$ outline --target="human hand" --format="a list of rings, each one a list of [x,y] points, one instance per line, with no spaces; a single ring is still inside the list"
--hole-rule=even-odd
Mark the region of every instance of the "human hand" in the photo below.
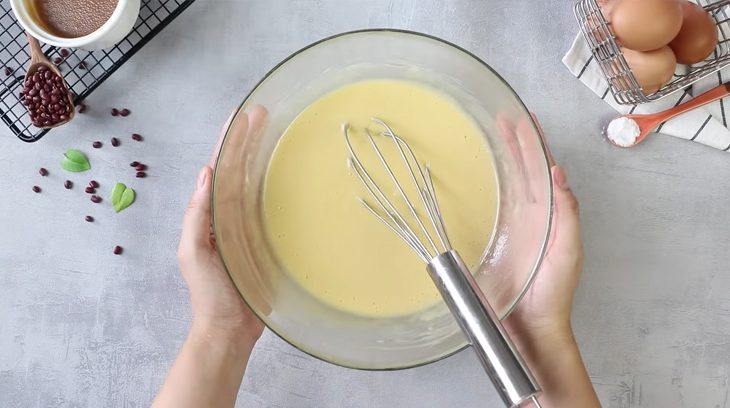
[[[190,201],[184,217],[182,233],[178,250],[178,260],[182,275],[188,285],[193,311],[193,330],[201,331],[205,336],[225,337],[229,339],[244,341],[253,345],[262,333],[263,325],[244,302],[231,280],[218,253],[214,236],[211,229],[211,193],[212,175],[225,131],[231,123],[233,114],[224,127],[208,164],[202,168],[198,175],[196,189]],[[245,138],[249,129],[249,117],[238,117],[229,137]],[[261,120],[264,114],[263,108],[255,108],[250,120]]]
[[[594,391],[570,325],[573,296],[580,278],[583,259],[583,251],[580,236],[578,202],[569,187],[564,170],[555,164],[546,146],[553,182],[554,211],[551,231],[545,256],[530,288],[511,315],[504,322],[504,326],[542,389],[539,400],[545,408],[600,408],[600,403]],[[518,160],[528,178],[534,178],[537,183],[543,172],[529,166],[530,163],[539,163],[536,157],[527,156],[542,155],[543,151],[528,118],[523,118],[514,127],[502,118],[498,120],[504,137],[512,144],[521,147],[512,151],[521,155]],[[541,129],[537,132],[546,147]]]
[[[262,333],[263,325],[246,305],[229,277],[218,252],[211,226],[211,196],[212,170],[215,165],[223,138],[222,134],[208,164],[199,172],[196,187],[185,214],[182,233],[178,251],[178,259],[182,275],[188,285],[193,309],[193,323],[187,338],[152,406],[156,408],[178,407],[213,407],[234,406],[239,388],[255,343]],[[257,129],[265,117],[265,110],[257,106],[250,115],[240,115],[232,124],[233,114],[223,130],[230,128],[229,136],[235,144],[249,136],[249,129]]]
[[[551,169],[553,179],[554,201],[554,219],[547,251],[532,285],[506,323],[516,335],[525,335],[538,336],[546,334],[567,334],[572,333],[570,322],[573,298],[581,275],[583,260],[583,250],[580,235],[578,202],[567,184],[567,177],[562,167],[555,165]]]
[[[539,338],[548,335],[571,335],[570,319],[573,297],[580,278],[583,259],[583,251],[580,235],[578,202],[568,186],[566,175],[562,167],[555,165],[548,150],[548,160],[551,167],[553,182],[554,210],[551,232],[545,256],[540,266],[535,279],[530,288],[511,315],[504,323],[513,337]],[[499,125],[504,136],[515,140],[525,154],[541,154],[542,149],[535,142],[534,131],[526,117],[513,127],[501,117]],[[539,172],[530,172],[529,168],[525,171],[527,177],[545,177]],[[523,162],[537,162],[537,159],[526,158]],[[538,136],[543,137],[541,130]]]

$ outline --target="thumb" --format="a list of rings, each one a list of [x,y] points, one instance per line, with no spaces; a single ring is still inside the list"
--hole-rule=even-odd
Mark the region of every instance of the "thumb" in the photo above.
[[[568,184],[567,177],[563,168],[557,165],[551,168],[554,182],[554,189],[555,211],[553,225],[550,242],[551,242],[549,252],[555,251],[560,252],[564,251],[569,252],[572,247],[577,247],[576,242],[580,242],[579,207],[578,201],[570,188]]]
[[[210,245],[210,222],[211,205],[210,200],[212,172],[210,166],[204,166],[198,174],[196,189],[191,198],[185,213],[180,246],[182,251],[193,254],[195,249]]]

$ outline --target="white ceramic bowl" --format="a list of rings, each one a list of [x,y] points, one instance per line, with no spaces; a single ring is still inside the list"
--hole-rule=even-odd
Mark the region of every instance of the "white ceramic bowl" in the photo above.
[[[55,46],[67,48],[79,48],[89,50],[94,50],[112,47],[124,38],[132,29],[139,15],[140,7],[140,0],[118,0],[117,6],[109,20],[97,30],[85,36],[74,38],[58,37],[48,32],[30,16],[25,0],[10,0],[12,9],[21,26],[29,33],[40,41]]]

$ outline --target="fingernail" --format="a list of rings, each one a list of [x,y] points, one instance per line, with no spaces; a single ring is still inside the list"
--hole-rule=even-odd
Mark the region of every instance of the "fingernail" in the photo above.
[[[203,168],[199,173],[197,183],[197,188],[199,189],[203,187],[206,183],[208,175],[208,173],[207,168]]]
[[[560,188],[564,190],[570,189],[569,188],[566,174],[564,170],[561,166],[557,165],[553,167],[553,175],[556,185]]]

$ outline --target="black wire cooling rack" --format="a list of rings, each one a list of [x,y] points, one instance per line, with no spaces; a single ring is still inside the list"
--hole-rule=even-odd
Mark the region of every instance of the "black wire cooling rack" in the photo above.
[[[195,0],[142,0],[140,15],[132,32],[113,48],[93,52],[71,49],[67,50],[47,45],[43,46],[44,53],[60,68],[69,87],[75,95],[76,104],[80,103],[132,56],[188,7]],[[19,99],[25,72],[30,60],[30,52],[23,28],[17,22],[12,12],[9,0],[0,0],[0,116],[9,129],[21,140],[27,142],[34,142],[42,138],[49,131],[34,127],[31,123],[30,118]]]

